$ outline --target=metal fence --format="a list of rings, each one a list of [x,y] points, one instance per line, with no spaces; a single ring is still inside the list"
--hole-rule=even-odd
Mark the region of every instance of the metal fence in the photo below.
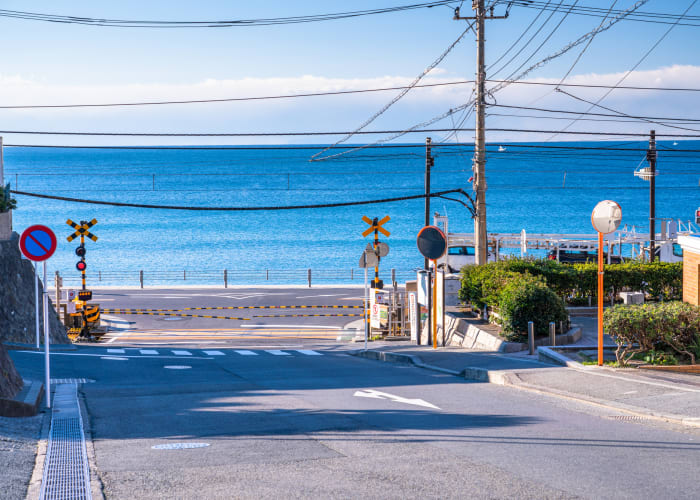
[[[303,284],[310,287],[313,283],[336,284],[364,284],[364,269],[310,269],[290,269],[286,270],[274,269],[246,270],[222,269],[196,270],[136,270],[105,271],[97,270],[87,274],[87,281],[89,285],[120,286],[150,286],[168,284],[199,285],[219,285],[226,288],[230,285]],[[403,282],[416,279],[416,270],[384,270],[380,270],[380,278],[388,285],[394,281]],[[56,274],[62,279],[63,286],[81,283],[80,274],[76,273],[61,276],[57,270]],[[368,280],[374,278],[374,269],[369,269]]]

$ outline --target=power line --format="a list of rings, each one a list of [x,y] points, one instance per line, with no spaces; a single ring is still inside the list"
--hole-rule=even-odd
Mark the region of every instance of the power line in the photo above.
[[[578,115],[582,114],[590,116],[611,117],[624,117],[642,120],[659,120],[670,121],[693,122],[700,122],[700,119],[669,117],[660,117],[636,115],[631,115],[600,106],[599,107],[613,111],[614,114],[604,113],[586,112],[566,110],[552,109],[533,107],[498,104],[492,104],[488,107],[494,107],[526,110],[533,111],[537,111],[549,113],[574,114]],[[590,104],[590,102],[572,95],[573,94],[567,94],[574,98]]]
[[[97,18],[78,16],[59,15],[0,9],[0,17],[67,24],[76,24],[106,27],[133,28],[221,28],[262,26],[305,23],[334,20],[371,15],[390,13],[448,5],[456,3],[456,0],[439,0],[437,1],[374,9],[288,17],[229,20],[197,21],[132,20]]]
[[[428,194],[423,194],[373,200],[308,205],[288,206],[232,207],[208,207],[186,206],[154,205],[104,201],[64,197],[58,196],[11,190],[13,194],[39,198],[80,203],[123,207],[176,210],[199,211],[264,211],[285,210],[326,208],[372,204],[395,202],[430,197],[440,197],[447,194],[454,193],[459,193],[469,197],[462,189],[452,189]]]
[[[119,136],[152,137],[266,137],[289,136],[311,136],[342,135],[348,133],[340,131],[328,132],[317,131],[311,132],[253,132],[231,133],[147,133],[125,132],[45,131],[24,131],[0,130],[0,134],[52,135],[93,136]],[[511,128],[489,128],[490,131],[525,133],[560,133],[576,135],[605,136],[632,136],[647,137],[646,133],[627,132],[583,131],[560,131]],[[364,134],[368,135],[379,134],[433,133],[440,132],[449,132],[474,131],[474,128],[438,128],[431,129],[393,130],[367,131],[353,132],[357,134]],[[667,137],[690,138],[700,137],[700,134],[657,134],[657,136]],[[454,112],[464,109],[464,105],[449,111]],[[355,150],[364,148],[367,146],[360,146]],[[446,117],[441,115],[440,119]]]
[[[423,78],[439,64],[465,36],[472,27],[474,23],[470,23],[468,26],[458,37],[445,51],[417,76],[409,86],[405,88],[390,101],[366,120],[358,127],[354,131],[349,133],[332,145],[335,146],[345,142],[353,136],[361,131],[389,109],[392,106],[402,98]],[[317,158],[331,148],[326,148],[311,156],[311,160],[317,160],[327,159],[331,157],[336,157],[344,154],[343,152],[321,158]]]
[[[458,81],[415,85],[352,90],[293,94],[269,96],[230,98],[191,100],[126,102],[122,103],[71,104],[53,105],[0,105],[0,109],[34,109],[57,108],[81,108],[104,107],[148,106],[157,105],[192,104],[229,102],[282,99],[325,96],[367,93],[416,88],[423,88],[458,85],[474,83],[473,79]]]

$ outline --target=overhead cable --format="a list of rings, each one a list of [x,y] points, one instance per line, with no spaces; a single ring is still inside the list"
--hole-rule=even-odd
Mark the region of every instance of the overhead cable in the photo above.
[[[349,202],[332,203],[308,205],[284,206],[233,207],[217,207],[183,206],[159,205],[128,203],[74,198],[12,190],[11,193],[18,195],[25,196],[63,201],[81,203],[122,207],[176,210],[197,211],[267,211],[286,210],[327,208],[373,204],[386,203],[431,197],[439,197],[447,194],[456,193],[461,193],[468,197],[468,194],[461,189],[452,189],[426,194],[414,195],[399,197]]]
[[[76,24],[94,26],[126,28],[221,28],[263,26],[305,23],[334,20],[364,16],[451,5],[457,2],[453,0],[437,0],[435,1],[373,9],[332,13],[285,17],[230,20],[198,21],[133,20],[97,18],[81,16],[58,15],[12,10],[0,9],[0,17],[66,24]]]

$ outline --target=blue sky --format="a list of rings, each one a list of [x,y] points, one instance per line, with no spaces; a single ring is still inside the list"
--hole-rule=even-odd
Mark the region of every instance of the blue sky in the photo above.
[[[465,29],[465,21],[453,21],[451,8],[441,7],[315,23],[260,27],[204,29],[146,29],[97,27],[0,18],[0,105],[217,98],[365,88],[406,84],[423,71]],[[96,110],[0,110],[0,130],[85,130],[161,132],[218,132],[314,130],[352,130],[394,96],[395,91],[355,96],[310,98],[284,101]],[[347,11],[414,3],[421,0],[224,2],[201,0],[197,2],[124,0],[120,2],[56,1],[1,1],[1,9],[102,18],[178,20],[212,20],[260,18]],[[571,74],[571,82],[614,83],[668,29],[668,25],[624,21],[597,36]],[[700,41],[700,27],[678,27],[642,63],[624,84],[700,87],[700,62],[696,51]],[[472,89],[468,85],[455,88],[413,91],[369,128],[406,128],[466,102]],[[698,96],[615,91],[602,104],[635,114],[692,117]],[[96,144],[241,143],[320,142],[301,139],[157,139],[50,137],[4,134],[6,143]],[[538,11],[514,7],[509,19],[487,22],[487,63],[499,57],[532,21]],[[474,36],[470,33],[425,81],[438,82],[473,78],[475,62]],[[584,109],[583,104],[540,88],[509,88],[496,96],[500,103],[568,109]],[[537,62],[598,25],[599,18],[570,15],[530,62]],[[527,77],[557,81],[568,69],[580,51],[576,49]],[[516,125],[525,128],[561,127],[561,122],[493,116],[490,126]],[[691,4],[690,0],[651,0],[639,10],[680,14]],[[563,16],[557,13],[510,66],[518,67],[548,35]],[[650,124],[617,124],[627,130],[649,130]],[[534,139],[530,136],[493,134],[499,140]],[[577,95],[590,99],[598,98],[603,91],[580,91]],[[610,2],[584,0],[579,5],[608,7]],[[619,0],[614,8],[624,9],[635,3],[630,0]],[[700,3],[690,10],[688,15],[700,15]],[[466,1],[461,14],[469,15],[471,2]],[[603,127],[576,123],[581,129]],[[437,125],[450,126],[450,119]],[[459,137],[469,141],[468,132]]]

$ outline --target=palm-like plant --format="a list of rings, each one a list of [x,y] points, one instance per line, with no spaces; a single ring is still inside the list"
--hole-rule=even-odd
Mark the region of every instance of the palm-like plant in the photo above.
[[[5,213],[16,208],[17,207],[17,203],[15,199],[11,197],[10,183],[7,183],[4,188],[0,186],[0,213]]]

